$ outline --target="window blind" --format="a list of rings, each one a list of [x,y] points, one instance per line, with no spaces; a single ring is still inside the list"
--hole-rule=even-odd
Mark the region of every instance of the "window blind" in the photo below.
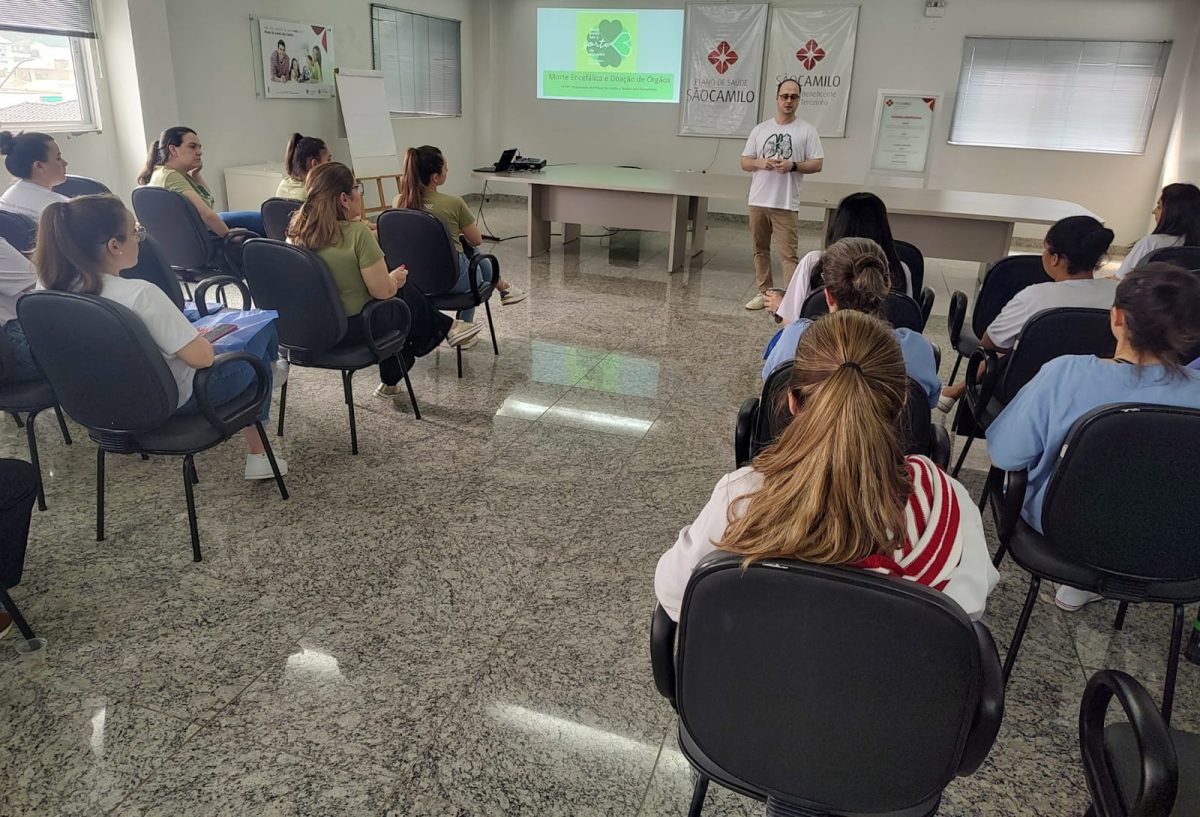
[[[0,5],[0,29],[75,37],[96,38],[96,29],[91,0],[4,0]]]
[[[967,37],[965,43],[950,138],[952,144],[1131,154],[1144,154],[1149,131],[1170,48],[1170,42],[1139,42]]]
[[[388,102],[393,113],[461,116],[461,22],[374,5],[372,9],[372,27],[375,68],[383,73]]]

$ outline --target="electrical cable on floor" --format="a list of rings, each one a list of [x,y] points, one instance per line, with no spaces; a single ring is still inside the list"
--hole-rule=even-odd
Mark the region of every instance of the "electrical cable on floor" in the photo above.
[[[484,214],[484,206],[486,199],[489,181],[486,179],[480,194],[480,201],[475,218],[481,225],[483,229],[482,237],[486,240],[497,243],[527,237],[527,234],[522,234],[500,237],[493,234],[487,224]],[[622,231],[620,228],[603,227],[608,232],[601,234],[581,234],[578,238],[597,238],[602,239],[611,237]],[[554,237],[561,237],[563,233],[550,233]],[[573,241],[564,243],[575,243]]]

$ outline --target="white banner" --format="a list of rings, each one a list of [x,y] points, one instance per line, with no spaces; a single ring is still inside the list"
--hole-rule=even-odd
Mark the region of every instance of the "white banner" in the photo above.
[[[262,47],[262,67],[265,85],[265,96],[269,98],[329,98],[333,96],[335,64],[332,37],[332,28],[328,26],[277,20],[259,19],[258,24]]]
[[[762,89],[763,118],[775,114],[775,90],[781,79],[795,79],[802,88],[797,117],[814,125],[822,137],[844,137],[854,57],[859,6],[824,7],[773,8],[767,63]]]
[[[758,121],[759,99],[768,5],[764,4],[721,4],[687,5],[684,43],[685,47],[679,135],[719,137],[747,136]]]

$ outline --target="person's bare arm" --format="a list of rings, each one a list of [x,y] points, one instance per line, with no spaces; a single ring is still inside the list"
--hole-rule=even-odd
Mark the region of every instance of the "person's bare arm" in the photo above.
[[[469,244],[476,247],[482,245],[483,239],[480,229],[476,223],[465,226],[462,230],[462,234],[467,240]]]
[[[361,269],[361,275],[370,295],[377,299],[386,299],[395,296],[400,287],[407,281],[407,270],[403,265],[392,271],[387,270],[386,261],[382,259],[369,266]]]
[[[217,236],[224,236],[229,230],[218,214],[195,192],[189,190],[181,194],[195,207],[205,225]]]
[[[823,158],[815,158],[806,160],[802,162],[796,162],[796,172],[807,174],[818,173],[822,171],[823,167]]]
[[[980,341],[980,344],[982,348],[997,352],[1003,354],[1005,354],[1010,350],[999,347],[986,331]]]
[[[201,335],[197,335],[194,339],[176,352],[176,356],[194,369],[201,369],[210,367],[213,363],[215,358],[212,344]]]
[[[740,159],[740,166],[743,171],[752,172],[759,170],[769,169],[769,160],[765,159],[759,159],[748,156],[742,156]]]

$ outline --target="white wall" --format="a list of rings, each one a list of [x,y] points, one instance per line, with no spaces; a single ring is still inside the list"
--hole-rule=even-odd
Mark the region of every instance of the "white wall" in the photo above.
[[[1105,218],[1122,242],[1132,242],[1146,231],[1166,148],[1194,40],[1200,5],[1196,0],[948,0],[945,18],[924,18],[922,0],[859,0],[861,11],[846,138],[823,140],[826,157],[822,180],[858,183],[866,179],[873,132],[873,108],[878,88],[942,92],[944,106],[931,156],[929,187],[1033,195],[1076,201]],[[961,59],[962,42],[965,35],[997,35],[1175,40],[1146,155],[1126,156],[953,146],[946,143]],[[478,159],[490,159],[509,145],[553,162],[627,164],[664,169],[701,169],[712,165],[714,172],[735,173],[742,141],[677,137],[678,107],[673,105],[535,100],[535,11],[538,5],[597,7],[591,0],[490,0],[493,51],[491,55],[494,126],[486,129]],[[681,0],[640,3],[641,7],[683,7]],[[745,212],[731,203],[713,202],[714,209]]]
[[[1196,27],[1197,47],[1193,53],[1175,122],[1163,165],[1162,185],[1182,181],[1200,184],[1200,22]]]

